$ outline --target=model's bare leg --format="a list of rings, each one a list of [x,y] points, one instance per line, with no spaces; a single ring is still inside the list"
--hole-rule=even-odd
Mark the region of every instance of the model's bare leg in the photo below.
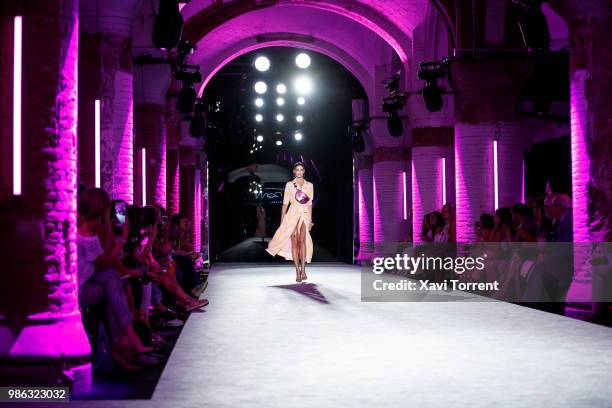
[[[306,281],[307,277],[305,271],[305,267],[307,255],[306,238],[306,226],[303,221],[300,226],[299,235],[300,258],[301,268],[300,267],[301,273],[301,279]]]
[[[296,269],[296,282],[301,282],[301,277],[299,265],[299,252],[298,239],[298,235],[297,224],[294,230],[291,235],[291,248],[293,261]]]

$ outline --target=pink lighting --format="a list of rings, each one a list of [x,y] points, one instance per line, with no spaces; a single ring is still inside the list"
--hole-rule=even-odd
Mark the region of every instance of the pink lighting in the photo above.
[[[22,156],[21,151],[22,144],[21,123],[22,113],[21,109],[22,99],[21,89],[22,81],[22,16],[15,16],[14,23],[14,60],[13,83],[13,195],[21,195],[22,191],[22,176],[21,172],[22,168],[21,161]]]
[[[494,209],[499,208],[499,190],[498,169],[498,151],[497,147],[498,141],[493,139],[493,162],[494,184]]]
[[[95,147],[95,187],[99,188],[101,187],[100,166],[100,100],[96,98],[95,103],[95,125],[94,123],[95,131],[95,141],[94,139]]]
[[[403,219],[407,221],[407,206],[406,193],[407,195],[406,188],[406,172],[404,171],[402,172],[403,192]]]
[[[446,181],[446,158],[442,157],[441,167],[442,181],[442,206],[447,203],[446,188],[447,188]]]
[[[141,149],[142,161],[142,205],[145,206],[147,205],[146,194],[146,150],[147,149],[143,148]]]

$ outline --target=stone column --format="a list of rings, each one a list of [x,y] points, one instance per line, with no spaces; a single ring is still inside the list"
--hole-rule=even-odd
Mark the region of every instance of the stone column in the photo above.
[[[94,104],[96,99],[100,100],[101,109],[100,128],[100,164],[101,186],[115,199],[123,199],[131,203],[133,199],[133,103],[132,42],[132,29],[136,9],[140,0],[112,0],[108,1],[94,0],[88,1],[82,0],[80,13],[79,84],[79,179],[89,187],[94,187],[95,162],[94,157]]]
[[[355,165],[357,174],[358,214],[358,221],[360,250],[357,259],[362,260],[367,260],[371,259],[373,252],[374,233],[373,220],[373,172],[372,168],[373,162],[373,155],[356,155]]]
[[[146,201],[148,205],[156,204],[166,207],[166,142],[167,136],[166,121],[166,96],[171,74],[169,65],[164,64],[154,64],[150,65],[141,65],[135,68],[135,84],[134,88],[135,104],[135,110],[134,115],[137,152],[138,156],[136,162],[142,163],[142,149],[145,148],[146,186]],[[134,170],[136,182],[134,189],[136,197],[135,202],[142,204],[142,164]]]
[[[420,243],[423,218],[425,214],[435,211],[440,211],[444,204],[454,202],[454,167],[453,128],[446,126],[440,127],[424,127],[412,129],[413,138],[412,143],[412,180],[413,242]],[[447,188],[444,195],[444,180]]]
[[[373,213],[375,253],[385,244],[390,244],[409,241],[411,237],[410,231],[411,227],[410,190],[411,177],[409,164],[410,160],[410,147],[411,131],[407,121],[403,117],[403,135],[399,137],[392,137],[389,133],[387,126],[387,114],[381,111],[380,104],[383,97],[388,95],[388,91],[383,88],[382,81],[391,77],[397,71],[388,65],[375,66],[375,83],[374,100],[370,100],[369,112],[370,116],[369,132],[374,143],[372,169],[373,173]],[[405,108],[399,112],[400,117],[406,115]],[[405,89],[403,81],[400,81],[400,89]],[[406,180],[406,191],[404,191],[404,176]],[[404,201],[407,205],[404,211]],[[403,217],[406,210],[406,219]]]
[[[91,385],[90,345],[82,325],[78,302],[76,251],[77,91],[78,53],[78,2],[74,0],[22,2],[22,78],[21,153],[22,189],[20,195],[13,195],[13,129],[17,124],[13,115],[13,38],[15,29],[16,2],[0,2],[0,50],[3,62],[0,66],[0,115],[0,149],[3,153],[0,183],[0,357],[0,377],[10,378],[13,385],[48,386],[70,386],[74,392],[88,391]]]
[[[191,146],[186,146],[182,145],[180,148],[179,164],[180,162],[180,193],[181,213],[185,215],[189,220],[191,228],[191,236],[193,240],[195,250],[200,250],[196,244],[196,240],[199,236],[199,232],[201,227],[201,223],[198,217],[198,189],[200,184],[196,178],[200,174],[196,164],[198,164],[195,149]]]
[[[449,64],[449,78],[454,91],[455,116],[456,120],[454,136],[455,146],[455,168],[457,235],[457,242],[472,242],[475,238],[474,223],[483,212],[493,213],[495,209],[494,157],[493,152],[494,141],[497,140],[498,164],[498,207],[510,206],[520,201],[522,196],[522,162],[523,140],[521,136],[519,122],[521,81],[523,76],[524,63],[507,60],[476,60],[458,59]]]
[[[179,192],[180,178],[179,153],[179,143],[181,136],[181,116],[176,109],[176,97],[170,95],[174,95],[178,90],[175,82],[170,84],[171,90],[166,102],[166,177],[167,209],[170,214],[178,214],[180,210],[180,196]]]
[[[593,256],[599,256],[607,254],[605,250],[595,255],[589,243],[612,242],[612,169],[610,165],[612,158],[612,145],[610,135],[612,127],[612,114],[610,98],[612,87],[609,70],[612,63],[612,53],[609,46],[612,36],[612,11],[608,0],[593,0],[588,2],[569,0],[555,0],[550,4],[567,22],[569,30],[570,70],[570,114],[572,170],[573,231],[574,251],[574,279],[567,295],[567,301],[590,309],[589,301],[598,302],[609,299],[609,294],[605,297],[609,283],[609,269],[605,265],[591,266]],[[596,269],[605,271],[596,275],[603,281],[593,284],[593,275]],[[595,303],[596,309],[586,311],[599,313],[607,306]],[[571,314],[576,312],[568,308],[566,313]]]

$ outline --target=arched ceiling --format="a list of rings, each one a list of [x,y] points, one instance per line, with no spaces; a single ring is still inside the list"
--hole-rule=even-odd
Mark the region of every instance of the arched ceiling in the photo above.
[[[200,65],[204,76],[203,87],[208,81],[223,65],[242,54],[262,47],[278,45],[300,47],[316,51],[329,56],[343,65],[359,80],[366,91],[371,83],[371,74],[374,64],[378,61],[391,61],[394,50],[384,39],[368,28],[354,20],[343,15],[320,8],[299,6],[294,4],[284,4],[273,7],[260,8],[240,14],[209,31],[197,44],[197,49],[190,57],[190,62]],[[407,39],[408,49],[410,44]]]
[[[251,10],[273,8],[289,5],[329,11],[357,22],[375,33],[386,41],[395,51],[404,63],[409,55],[409,39],[413,30],[424,18],[429,7],[437,5],[439,0],[321,0],[248,0],[230,1],[208,0],[192,0],[181,10],[186,20],[184,33],[187,39],[197,41],[217,26],[224,24],[227,20]],[[296,9],[296,14],[292,19],[299,19],[302,11]]]

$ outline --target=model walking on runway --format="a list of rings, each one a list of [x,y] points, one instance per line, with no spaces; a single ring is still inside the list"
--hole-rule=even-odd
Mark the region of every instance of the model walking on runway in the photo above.
[[[312,220],[312,200],[314,196],[313,184],[305,180],[305,166],[300,162],[296,162],[293,167],[294,178],[286,183],[284,191],[280,225],[273,237],[269,242],[266,251],[274,256],[278,254],[289,260],[293,260],[296,270],[296,283],[307,279],[305,264],[311,262],[313,251],[313,244],[310,232],[313,225]]]

